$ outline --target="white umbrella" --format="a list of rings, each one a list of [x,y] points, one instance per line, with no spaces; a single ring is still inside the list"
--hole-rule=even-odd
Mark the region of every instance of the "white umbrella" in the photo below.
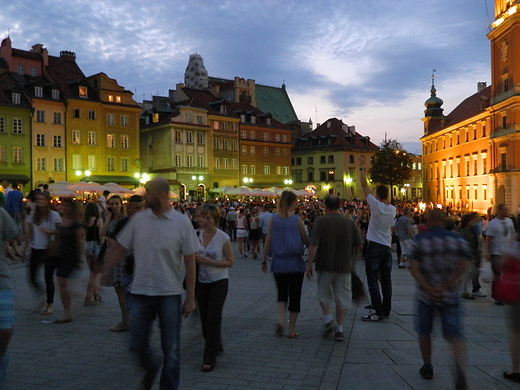
[[[233,189],[233,187],[227,185],[225,186],[212,189],[209,190],[209,192],[212,192],[223,193]]]
[[[79,182],[71,185],[68,189],[79,192],[91,192],[102,193],[103,191],[100,184],[97,183]]]
[[[253,189],[251,195],[253,196],[272,197],[277,195],[272,192],[267,190],[261,189]]]
[[[72,183],[65,181],[59,181],[49,185],[49,191],[53,190],[64,189],[68,189],[72,184]]]
[[[108,190],[112,194],[124,194],[122,195],[129,194],[133,194],[133,191],[124,187],[120,186],[119,184],[113,183],[107,183],[101,186],[102,191]]]
[[[73,197],[77,196],[76,192],[66,189],[49,189],[49,192],[51,196],[56,197]]]
[[[315,196],[317,195],[309,191],[302,189],[300,190],[294,190],[294,193],[298,196]]]
[[[224,192],[229,195],[249,196],[254,196],[250,194],[252,194],[252,190],[250,188],[243,186],[239,186],[239,187],[231,189],[231,190]]]
[[[144,196],[146,192],[146,191],[145,187],[141,187],[143,186],[135,188],[132,191],[137,195]]]

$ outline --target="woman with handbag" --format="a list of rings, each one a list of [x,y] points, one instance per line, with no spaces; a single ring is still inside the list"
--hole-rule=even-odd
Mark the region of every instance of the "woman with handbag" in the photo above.
[[[26,237],[25,242],[30,243],[31,249],[29,273],[30,281],[34,288],[39,292],[44,291],[38,280],[37,274],[42,264],[44,264],[44,274],[46,297],[46,306],[40,314],[45,315],[53,314],[53,307],[55,290],[54,277],[55,268],[54,261],[56,255],[53,240],[58,228],[62,222],[62,219],[58,212],[51,209],[50,197],[44,193],[39,193],[34,196],[35,204],[35,212],[26,216]],[[24,248],[23,253],[24,258],[26,252]]]
[[[304,247],[309,247],[309,238],[306,233],[303,220],[294,211],[297,196],[292,191],[283,191],[278,202],[277,213],[271,217],[267,229],[267,235],[263,251],[261,264],[263,272],[267,272],[267,256],[272,256],[271,267],[276,283],[278,292],[278,322],[275,328],[275,335],[283,338],[286,321],[286,311],[289,310],[289,327],[288,338],[294,338],[299,335],[295,331],[296,321],[300,311],[301,293],[306,266],[303,259]]]
[[[85,231],[85,256],[89,270],[89,278],[84,302],[84,306],[97,306],[101,301],[101,297],[99,293],[99,281],[102,270],[103,264],[97,261],[104,238],[101,234],[101,230],[103,227],[103,222],[100,215],[98,205],[94,202],[88,202],[85,207],[84,211],[82,224]]]
[[[203,335],[205,342],[202,371],[209,372],[213,370],[216,364],[217,355],[222,351],[221,327],[222,321],[222,312],[228,289],[228,268],[233,266],[234,258],[230,237],[218,228],[220,220],[220,209],[214,205],[204,205],[196,210],[202,209],[198,219],[199,225],[198,237],[203,249],[195,258],[198,266],[197,278],[195,292],[200,314]]]
[[[59,245],[56,260],[56,273],[60,290],[60,296],[64,309],[64,316],[54,322],[58,324],[73,322],[71,310],[72,300],[68,285],[69,278],[72,278],[74,271],[79,269],[82,249],[82,236],[81,227],[77,205],[70,199],[65,199],[62,203],[61,211],[63,223],[58,227],[58,239]]]

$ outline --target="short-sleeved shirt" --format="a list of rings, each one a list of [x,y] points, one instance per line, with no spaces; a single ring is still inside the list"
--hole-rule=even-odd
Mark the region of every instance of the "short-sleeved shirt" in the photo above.
[[[0,241],[2,244],[7,241],[11,240],[19,234],[20,230],[17,225],[11,217],[4,209],[0,208]],[[0,251],[0,290],[5,289],[14,289],[14,284],[12,279],[8,262],[5,256],[5,251],[3,247]]]
[[[386,246],[391,247],[392,238],[391,237],[391,229],[396,213],[396,209],[393,205],[382,202],[378,200],[370,193],[367,197],[367,201],[370,207],[370,211],[371,215],[366,238],[369,241],[381,244]]]
[[[432,226],[427,232],[417,235],[413,241],[411,253],[407,255],[411,260],[418,261],[421,274],[425,277],[429,285],[433,287],[439,287],[458,270],[460,261],[466,261],[471,259],[471,253],[467,241],[460,235],[439,227]],[[460,293],[456,284],[454,284],[451,289],[445,292],[443,298],[443,303],[452,304],[458,303],[460,299]],[[416,290],[418,298],[425,303],[430,304],[432,303],[427,293],[417,283]]]
[[[31,231],[31,248],[41,250],[46,249],[50,239],[49,235],[41,231],[42,227],[49,230],[56,230],[57,225],[62,223],[62,219],[59,213],[55,211],[51,210],[47,219],[42,220],[38,226],[33,223],[34,218],[34,214],[29,214],[26,219],[26,222],[30,225]]]
[[[412,219],[404,215],[403,215],[398,218],[397,219],[395,225],[395,232],[397,236],[400,241],[404,241],[408,239],[412,238],[408,232],[408,228],[412,227],[413,224]]]
[[[502,220],[498,218],[495,218],[489,221],[487,228],[486,235],[493,237],[491,244],[490,253],[493,255],[502,255],[505,244],[514,233],[515,232],[514,225],[511,219],[506,217]]]
[[[349,217],[343,214],[333,213],[328,213],[316,219],[310,239],[310,246],[318,246],[316,258],[316,270],[341,273],[351,273],[354,257],[354,246],[361,246],[361,236],[358,228],[354,221]]]
[[[203,237],[203,230],[200,230],[199,235],[199,239],[201,247],[204,251],[206,256],[216,261],[225,261],[224,248],[225,243],[230,240],[229,236],[221,230],[217,229],[215,234],[205,248],[203,248],[202,235]],[[228,268],[216,267],[204,264],[199,264],[199,268],[197,280],[202,283],[206,283],[215,282],[220,280],[229,278]]]
[[[156,216],[151,209],[146,209],[135,214],[116,237],[117,241],[129,251],[133,251],[135,259],[134,281],[130,293],[151,296],[160,296],[179,295],[183,293],[184,265],[183,256],[192,255],[200,251],[200,243],[190,221],[187,216],[172,208],[160,216]]]
[[[266,212],[261,213],[259,217],[260,218],[260,222],[259,226],[261,227],[262,231],[263,234],[267,234],[267,230],[269,222],[273,214],[269,212],[266,211]]]

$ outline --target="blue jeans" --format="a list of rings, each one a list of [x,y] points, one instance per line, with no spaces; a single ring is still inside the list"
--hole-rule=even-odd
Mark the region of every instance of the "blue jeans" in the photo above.
[[[365,264],[368,286],[371,299],[371,304],[377,315],[381,316],[390,314],[391,308],[392,284],[391,280],[392,258],[390,247],[373,242],[369,242],[366,250],[365,259]],[[379,285],[379,275],[381,279],[381,289],[383,300],[381,300],[381,295]]]
[[[160,359],[150,350],[149,339],[155,319],[158,315],[161,334],[161,348],[164,356],[163,365],[160,381],[160,390],[178,390],[180,379],[180,338],[182,319],[182,295],[160,296],[151,296],[131,294],[131,306],[130,349],[135,352],[141,365],[146,371],[144,382],[151,385],[161,364]]]

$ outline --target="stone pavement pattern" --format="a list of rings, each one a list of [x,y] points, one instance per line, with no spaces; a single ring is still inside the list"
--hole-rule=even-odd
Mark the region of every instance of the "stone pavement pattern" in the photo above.
[[[366,298],[348,310],[344,328],[345,342],[339,343],[321,336],[321,312],[315,298],[316,288],[315,280],[304,280],[302,310],[297,325],[298,339],[274,338],[274,324],[276,320],[275,285],[271,274],[262,274],[259,260],[239,258],[235,243],[235,265],[230,271],[230,287],[223,318],[223,337],[225,352],[219,359],[214,372],[201,373],[203,344],[198,317],[194,315],[184,321],[182,333],[182,356],[181,389],[293,389],[297,390],[368,389],[453,389],[451,353],[441,334],[439,324],[436,324],[433,347],[434,380],[424,380],[418,373],[421,363],[412,314],[414,284],[407,269],[393,268],[394,291],[393,310],[389,319],[379,323],[362,322],[359,317],[365,313]],[[54,315],[42,316],[37,310],[37,300],[27,282],[27,267],[23,264],[14,264],[12,269],[16,284],[16,330],[9,349],[11,357],[6,390],[50,390],[73,389],[127,390],[139,388],[141,374],[128,352],[127,333],[113,333],[108,329],[119,322],[119,312],[114,289],[105,287],[102,291],[103,301],[98,307],[82,307],[88,273],[84,267],[73,284],[73,323],[57,325],[52,322],[63,314],[57,287]],[[520,386],[502,379],[502,372],[509,368],[507,334],[502,307],[495,306],[490,297],[465,302],[465,332],[469,349],[468,383],[471,389],[513,389]],[[153,347],[159,352],[158,330],[152,338]],[[357,263],[360,276],[364,277],[363,262]],[[489,285],[484,285],[483,291],[489,294]]]

